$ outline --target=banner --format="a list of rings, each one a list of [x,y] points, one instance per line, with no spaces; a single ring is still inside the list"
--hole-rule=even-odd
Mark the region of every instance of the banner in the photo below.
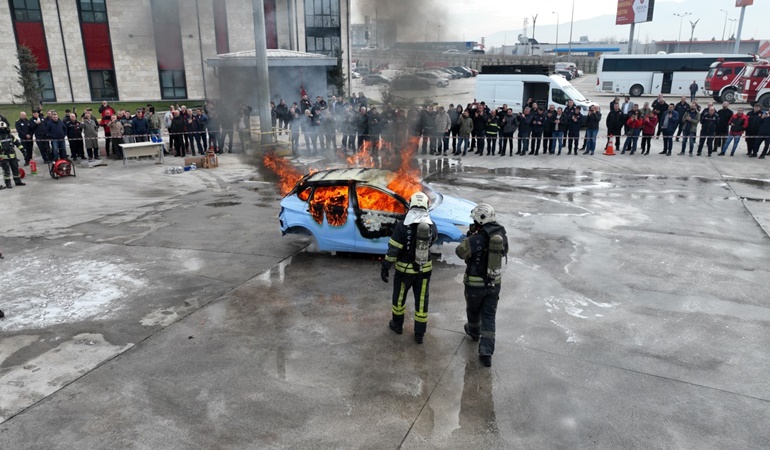
[[[736,0],[736,7],[750,6],[753,5],[754,0]]]
[[[624,25],[636,23],[652,21],[654,9],[654,0],[619,0],[618,5],[616,19],[616,25]]]

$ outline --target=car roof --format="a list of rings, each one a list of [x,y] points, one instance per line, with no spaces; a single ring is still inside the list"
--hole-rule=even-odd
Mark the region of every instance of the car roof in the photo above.
[[[380,169],[358,168],[346,168],[344,169],[334,169],[324,170],[314,173],[306,178],[303,182],[310,183],[344,181],[355,181],[364,182],[368,184],[378,186],[383,188],[387,188],[389,182],[395,174],[392,171]]]

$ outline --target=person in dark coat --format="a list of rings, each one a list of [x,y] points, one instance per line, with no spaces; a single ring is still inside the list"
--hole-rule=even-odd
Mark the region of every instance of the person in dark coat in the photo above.
[[[754,139],[754,148],[751,156],[757,156],[758,151],[761,144],[764,143],[764,147],[762,152],[758,159],[764,159],[768,153],[768,149],[770,146],[770,111],[764,111],[762,114],[758,134],[759,137]]]
[[[620,148],[621,136],[623,127],[625,123],[624,116],[620,110],[618,105],[616,104],[614,109],[608,113],[605,123],[608,131],[607,132],[610,137],[615,136],[615,147],[616,149]]]
[[[729,124],[734,112],[729,108],[730,104],[727,102],[723,102],[722,107],[717,113],[719,119],[717,122],[716,135],[714,143],[716,148],[721,148],[724,142],[726,141],[729,129]]]

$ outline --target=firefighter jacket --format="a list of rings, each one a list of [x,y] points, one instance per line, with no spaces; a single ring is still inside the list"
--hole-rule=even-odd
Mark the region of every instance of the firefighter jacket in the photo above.
[[[484,287],[488,285],[488,282],[497,285],[501,284],[501,276],[493,280],[487,280],[487,266],[490,236],[498,234],[503,237],[504,245],[503,251],[506,256],[509,248],[505,228],[496,222],[491,222],[479,227],[472,225],[468,236],[460,243],[456,249],[456,255],[465,261],[467,266],[464,277],[464,284],[470,287]]]
[[[382,265],[384,268],[389,270],[392,264],[395,263],[395,270],[410,275],[414,275],[420,273],[427,273],[432,271],[432,260],[420,266],[415,263],[416,236],[418,224],[405,225],[403,221],[399,221],[396,226],[388,244],[388,250]],[[430,244],[434,243],[438,236],[436,224],[431,223]]]
[[[0,160],[13,160],[17,159],[16,150],[22,151],[23,148],[19,140],[15,137],[9,134],[4,135],[0,136]]]

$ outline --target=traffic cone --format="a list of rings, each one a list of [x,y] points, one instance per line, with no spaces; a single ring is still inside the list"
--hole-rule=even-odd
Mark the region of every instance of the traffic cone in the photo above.
[[[608,143],[605,150],[604,155],[610,156],[614,156],[615,155],[613,141],[613,136],[609,134],[608,139]]]

